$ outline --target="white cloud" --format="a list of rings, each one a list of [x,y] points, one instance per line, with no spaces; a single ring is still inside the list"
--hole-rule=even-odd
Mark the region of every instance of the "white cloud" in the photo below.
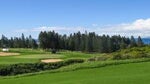
[[[106,26],[102,28],[98,28],[95,30],[98,30],[99,34],[103,34],[101,33],[106,34],[114,35],[119,34],[125,36],[132,36],[130,35],[139,36],[146,37],[150,37],[150,18],[148,19],[139,19],[131,23],[124,24],[126,23],[114,25]]]
[[[58,26],[50,27],[46,26],[42,26],[37,28],[27,29],[23,29],[15,31],[16,32],[23,32],[21,33],[28,32],[35,32],[55,30],[57,32],[64,34],[66,33],[67,34],[79,31],[84,32],[86,31],[91,32],[96,32],[96,33],[101,35],[104,34],[115,35],[130,36],[132,35],[137,37],[138,36],[146,37],[150,37],[150,18],[146,19],[139,19],[131,23],[123,23],[114,25],[98,26],[98,24],[92,24],[93,28],[81,27],[82,26],[72,27],[68,27],[62,26],[64,27]]]

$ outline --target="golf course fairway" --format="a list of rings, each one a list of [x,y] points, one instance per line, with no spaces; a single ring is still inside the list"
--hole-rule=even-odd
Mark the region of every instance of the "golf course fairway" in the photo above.
[[[132,63],[128,64],[114,65],[100,68],[84,69],[73,71],[66,72],[52,73],[47,73],[30,76],[27,76],[15,78],[9,78],[3,79],[5,78],[0,78],[0,84],[146,84],[150,83],[150,62],[143,62],[141,63]]]

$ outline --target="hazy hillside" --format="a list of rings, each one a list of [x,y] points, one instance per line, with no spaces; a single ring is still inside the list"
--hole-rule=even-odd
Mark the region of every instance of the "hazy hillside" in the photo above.
[[[145,44],[150,44],[150,38],[144,38],[142,39]]]

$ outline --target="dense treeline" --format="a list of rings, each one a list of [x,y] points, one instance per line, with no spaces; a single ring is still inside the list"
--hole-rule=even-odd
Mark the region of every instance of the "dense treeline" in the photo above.
[[[32,38],[31,35],[29,37],[25,37],[23,33],[21,37],[13,37],[15,38],[12,37],[9,39],[3,35],[2,36],[0,40],[0,47],[5,48],[3,47],[16,48],[37,48],[38,46],[38,45],[35,39]]]
[[[134,47],[138,46],[140,47],[144,45],[140,36],[139,36],[137,40],[132,36],[130,37],[132,38],[123,37],[119,35],[117,37],[116,35],[114,36],[104,35],[100,36],[94,32],[92,32],[86,33],[88,32],[82,33],[78,32],[73,34],[71,34],[68,36],[64,34],[65,35],[61,35],[57,33],[54,31],[47,31],[49,32],[43,31],[45,32],[40,32],[39,37],[39,43],[40,48],[47,49],[62,49],[75,51],[92,52],[97,52],[108,53],[116,51],[120,49],[124,49],[130,47]]]
[[[23,33],[21,37],[12,37],[9,39],[3,35],[2,36],[0,40],[0,47],[20,48],[39,48],[37,47],[44,49],[48,49],[57,50],[61,49],[75,51],[92,52],[110,53],[116,51],[120,49],[124,49],[126,48],[139,46],[140,47],[144,45],[140,36],[139,36],[137,40],[132,36],[130,37],[132,38],[125,37],[118,35],[119,36],[115,35],[116,36],[103,35],[101,36],[97,34],[94,33],[96,32],[92,32],[86,33],[88,32],[82,33],[79,32],[71,34],[68,36],[64,34],[64,35],[59,34],[54,31],[43,31],[45,32],[40,32],[39,37],[39,45],[36,40],[31,37],[31,34],[29,37],[25,37]]]

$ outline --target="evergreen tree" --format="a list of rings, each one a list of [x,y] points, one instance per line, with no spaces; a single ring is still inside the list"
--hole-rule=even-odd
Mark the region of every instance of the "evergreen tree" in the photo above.
[[[11,36],[11,38],[9,42],[9,46],[12,48],[14,48],[14,40]]]
[[[83,34],[81,36],[81,46],[80,44],[81,51],[85,51],[86,47],[86,36],[87,35]]]
[[[136,47],[137,46],[136,41],[132,35],[131,38],[130,47]]]
[[[29,42],[28,46],[29,48],[33,48],[33,40],[31,35],[29,35]]]
[[[140,47],[142,47],[144,44],[140,36],[138,36],[137,42],[137,46]]]
[[[4,47],[19,48],[38,48],[38,46],[43,49],[50,49],[55,50],[62,49],[74,51],[94,52],[109,53],[116,51],[120,49],[124,49],[128,47],[134,47],[138,46],[140,47],[144,45],[140,36],[138,37],[137,42],[132,35],[131,38],[121,37],[120,35],[116,36],[103,35],[101,36],[97,34],[94,33],[96,32],[92,32],[86,33],[88,32],[83,33],[79,32],[72,34],[68,35],[70,36],[64,35],[60,35],[62,34],[57,33],[54,31],[47,31],[49,32],[43,31],[45,32],[40,32],[38,39],[39,43],[39,45],[38,45],[36,40],[32,38],[32,36],[25,37],[23,33],[21,36],[22,37],[11,37],[11,39],[9,39],[3,35],[0,41],[0,47]]]
[[[75,51],[75,47],[74,36],[73,38],[72,34],[70,34],[69,43],[69,50],[73,51],[74,49]]]
[[[25,46],[25,38],[23,33],[22,32],[22,36],[21,41],[22,39],[21,43],[21,47],[24,48],[25,48],[26,44]]]
[[[123,38],[121,41],[120,47],[121,49],[125,49],[127,46],[127,45],[124,40]]]
[[[113,43],[112,38],[109,37],[107,42],[109,43],[107,43],[108,47],[108,51],[109,53],[113,52]]]
[[[37,44],[36,40],[32,39],[32,48],[34,49],[38,48],[38,44]]]
[[[50,46],[47,44],[47,40],[48,40],[46,32],[40,32],[39,36],[39,40],[40,46],[42,49],[45,49]],[[47,45],[47,46],[46,47],[46,45]]]
[[[9,47],[9,43],[8,38],[3,35],[2,34],[1,43],[2,47]]]

